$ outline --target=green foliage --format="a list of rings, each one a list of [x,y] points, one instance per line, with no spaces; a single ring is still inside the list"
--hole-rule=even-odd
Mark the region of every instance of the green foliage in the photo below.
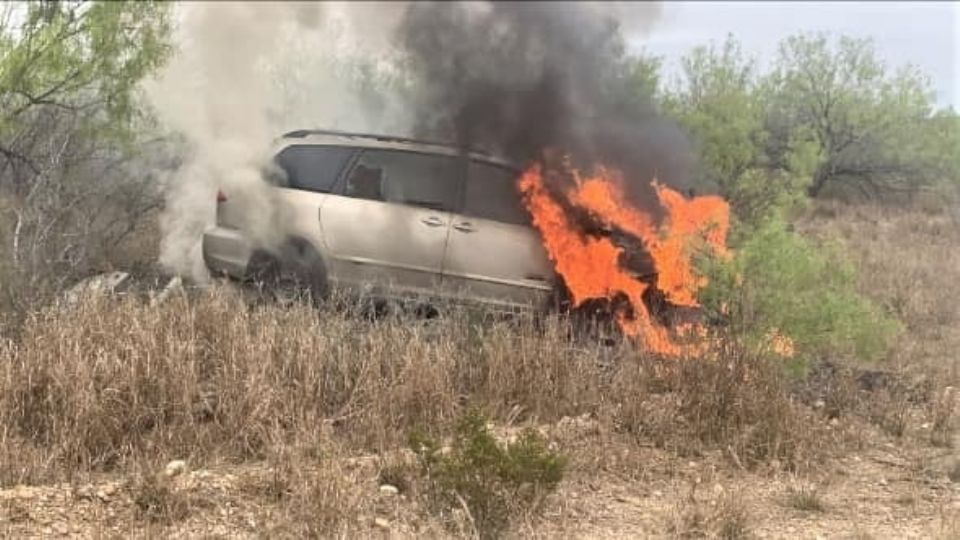
[[[500,537],[514,516],[538,509],[545,496],[554,491],[562,478],[566,464],[565,458],[547,449],[542,439],[535,430],[526,430],[515,443],[501,446],[486,427],[486,419],[476,411],[466,413],[459,423],[449,452],[442,451],[437,441],[418,432],[410,436],[410,444],[418,456],[427,485],[429,499],[435,508],[442,511],[466,507],[479,535],[484,538]]]
[[[766,149],[772,161],[782,163],[789,159],[790,141],[797,130],[806,130],[817,147],[818,159],[808,191],[812,197],[829,193],[862,195],[870,197],[925,187],[945,173],[932,150],[938,137],[930,119],[933,112],[932,94],[928,79],[914,67],[907,66],[891,73],[877,56],[872,41],[845,37],[832,41],[826,34],[802,34],[787,38],[781,45],[775,67],[764,82],[770,97],[767,125],[770,138]]]
[[[717,183],[725,190],[729,189],[745,171],[754,166],[761,160],[760,145],[763,140],[763,109],[754,88],[754,64],[744,59],[739,45],[729,37],[719,50],[714,46],[696,48],[682,60],[684,85],[671,101],[671,109],[699,144],[700,154],[707,179]]]
[[[960,191],[960,118],[954,110],[949,109],[938,111],[928,122],[928,128],[921,139],[922,149],[927,155],[927,161],[938,176],[932,180],[932,188],[942,194],[957,195]]]
[[[839,246],[829,245],[818,247],[788,229],[782,221],[774,219],[749,232],[740,231],[744,238],[730,261],[715,259],[704,262],[702,268],[710,280],[700,299],[712,315],[729,323],[733,332],[756,344],[766,340],[775,331],[792,339],[798,360],[827,355],[850,355],[866,360],[876,360],[888,350],[898,325],[856,290],[854,269],[842,256]]]
[[[759,84],[754,62],[744,57],[739,45],[731,36],[720,46],[698,47],[682,60],[683,78],[680,88],[666,99],[667,108],[686,130],[698,147],[701,169],[701,182],[715,186],[730,203],[737,218],[749,224],[756,223],[783,209],[788,209],[800,204],[808,175],[809,147],[797,139],[791,148],[793,161],[780,168],[771,167],[764,151],[768,135],[765,129],[766,95]]]
[[[168,42],[170,4],[158,2],[34,2],[22,7],[25,11],[20,28],[0,28],[0,137],[9,135],[30,118],[28,113],[40,107],[55,107],[83,119],[87,128],[102,130],[120,136],[140,111],[135,102],[136,87],[143,78],[161,65],[171,51]]]
[[[952,111],[935,112],[928,79],[912,65],[890,71],[876,55],[872,41],[845,37],[831,39],[825,34],[800,34],[785,39],[770,73],[759,73],[755,62],[744,54],[738,42],[730,35],[722,44],[696,47],[682,60],[679,84],[663,96],[663,108],[685,129],[697,147],[700,169],[697,181],[727,197],[738,220],[752,226],[803,205],[809,196],[884,197],[910,195],[932,188],[941,191],[955,188],[960,177],[960,123]]]
[[[107,266],[123,240],[148,230],[141,226],[159,204],[152,168],[133,162],[149,154],[150,117],[138,98],[140,82],[160,66],[169,54],[170,2],[46,1],[0,5],[0,230],[0,252],[6,262],[0,266],[0,308],[24,313],[29,305],[50,297],[79,275]],[[149,249],[137,249],[150,259]]]
[[[660,71],[662,64],[661,58],[642,53],[624,57],[617,65],[619,70],[614,76],[611,90],[617,98],[613,101],[623,104],[625,108],[644,111],[649,109],[650,105],[656,98],[660,82]]]

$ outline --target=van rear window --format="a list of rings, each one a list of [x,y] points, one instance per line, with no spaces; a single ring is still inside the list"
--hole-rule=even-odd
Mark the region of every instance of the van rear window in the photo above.
[[[322,193],[330,192],[344,166],[354,152],[353,148],[333,146],[301,145],[295,145],[286,148],[277,155],[275,159],[278,166],[285,172],[287,180],[286,185],[291,188]]]

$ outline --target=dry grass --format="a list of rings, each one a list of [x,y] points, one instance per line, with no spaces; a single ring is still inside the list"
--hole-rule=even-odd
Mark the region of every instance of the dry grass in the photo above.
[[[727,494],[719,500],[714,518],[716,535],[719,539],[728,540],[740,540],[750,537],[750,515],[745,504],[739,496],[734,494]]]
[[[191,510],[191,500],[183,493],[178,491],[172,487],[167,479],[150,473],[144,473],[132,484],[133,498],[138,518],[153,522],[168,523],[181,521],[189,515]]]
[[[801,472],[816,467],[846,441],[832,421],[856,410],[894,434],[907,436],[929,423],[923,436],[929,445],[950,446],[956,438],[956,384],[960,321],[955,300],[960,282],[959,235],[942,216],[901,215],[878,209],[845,208],[800,225],[813,235],[845,237],[861,268],[863,289],[899,314],[908,329],[889,360],[877,368],[893,372],[909,389],[924,388],[920,394],[885,388],[864,394],[851,372],[833,374],[822,385],[823,405],[801,404],[782,366],[731,345],[716,360],[665,360],[648,357],[628,343],[608,345],[577,338],[563,319],[536,321],[526,317],[493,321],[465,311],[434,319],[391,317],[372,320],[341,309],[253,304],[233,287],[216,287],[153,307],[135,298],[93,299],[68,309],[47,309],[31,314],[15,332],[0,326],[0,486],[69,480],[96,471],[117,471],[131,479],[130,490],[143,521],[163,524],[189,518],[198,502],[145,474],[170,459],[185,459],[199,467],[240,462],[266,464],[270,474],[242,486],[241,491],[266,509],[274,536],[351,535],[361,528],[356,516],[370,504],[349,480],[344,460],[363,453],[381,456],[373,475],[414,501],[419,491],[409,465],[387,459],[416,430],[444,440],[466,409],[479,408],[499,426],[579,425],[569,419],[590,418],[590,430],[557,445],[572,457],[571,470],[579,474],[600,470],[642,479],[642,464],[619,451],[651,445],[688,458],[721,453],[736,470],[768,464]],[[677,512],[676,534],[744,537],[750,524],[745,507],[732,499],[710,509],[694,504]],[[802,493],[791,506],[807,508],[812,505]],[[469,516],[461,516],[463,534],[470,534]]]
[[[8,453],[0,474],[0,484],[52,480],[66,472],[126,469],[144,459],[261,460],[279,447],[320,448],[331,440],[361,451],[379,451],[401,446],[412,429],[443,435],[466,406],[477,406],[497,421],[547,423],[584,413],[606,415],[610,423],[639,437],[652,433],[676,446],[711,447],[729,448],[744,463],[774,459],[801,462],[812,445],[803,442],[815,432],[799,406],[786,397],[779,370],[733,350],[721,362],[685,361],[669,364],[647,358],[626,345],[618,347],[571,341],[562,320],[483,322],[464,312],[439,320],[389,319],[372,322],[333,311],[317,312],[307,307],[251,307],[231,290],[216,288],[193,299],[178,298],[155,309],[135,299],[94,299],[68,311],[51,309],[31,317],[17,343],[7,341],[0,349],[0,420],[7,428],[0,436],[0,452]],[[646,416],[643,408],[657,403],[658,415]]]
[[[960,483],[960,459],[954,460],[947,473],[949,479],[953,482]]]
[[[740,540],[751,537],[750,527],[751,517],[748,507],[739,493],[723,493],[708,503],[697,495],[697,483],[692,483],[688,495],[677,501],[668,528],[672,536],[680,538],[717,538],[725,540]]]
[[[826,506],[818,491],[813,487],[806,485],[801,485],[797,486],[790,486],[787,491],[786,498],[786,504],[792,508],[804,512],[813,512],[820,513],[826,511]]]
[[[960,251],[960,215],[946,211],[932,212],[919,208],[892,208],[821,203],[809,216],[799,222],[798,227],[807,235],[822,239],[838,239],[844,243],[859,272],[861,290],[880,302],[906,326],[891,361],[906,369],[934,369],[941,376],[957,381],[958,369],[955,353],[960,344]]]
[[[823,419],[814,417],[811,410],[794,401],[789,392],[789,375],[777,361],[749,353],[731,344],[716,361],[690,360],[665,364],[661,362],[628,362],[621,364],[614,380],[612,395],[619,408],[617,419],[622,427],[642,440],[652,440],[659,446],[673,450],[683,455],[698,455],[710,449],[721,448],[736,467],[745,468],[775,460],[789,469],[805,469],[816,464],[838,440],[827,428]]]
[[[216,287],[195,295],[176,297],[156,307],[136,298],[94,298],[70,308],[45,310],[29,317],[16,340],[6,339],[0,347],[0,468],[0,485],[46,483],[100,471],[118,471],[130,477],[140,519],[166,524],[190,517],[193,506],[165,484],[148,481],[140,471],[154,471],[167,460],[184,459],[198,468],[223,463],[268,463],[271,477],[245,486],[243,491],[278,515],[276,535],[311,536],[321,531],[356,531],[360,494],[344,479],[343,457],[371,453],[385,455],[405,445],[409,434],[416,430],[441,438],[449,436],[465,409],[478,407],[498,425],[543,425],[586,414],[608,429],[605,436],[634,442],[653,441],[686,454],[720,449],[741,467],[776,460],[800,467],[816,462],[826,445],[816,439],[824,422],[787,396],[782,370],[732,349],[717,361],[694,360],[666,361],[648,358],[628,344],[612,346],[574,339],[564,320],[484,320],[467,311],[436,319],[386,318],[373,321],[331,308],[319,312],[307,306],[253,305],[232,287]],[[382,479],[417,497],[403,470],[383,463]],[[574,454],[573,468],[581,472],[594,465]]]
[[[934,446],[949,447],[954,444],[956,433],[956,388],[960,382],[960,365],[956,353],[960,346],[960,215],[948,206],[903,208],[868,205],[853,206],[821,203],[797,225],[805,234],[817,238],[842,242],[858,269],[861,291],[878,301],[901,321],[905,328],[889,357],[879,368],[893,372],[910,392],[883,390],[858,407],[889,433],[901,437],[917,424],[929,425],[924,437]],[[914,418],[915,402],[923,402],[922,418]]]

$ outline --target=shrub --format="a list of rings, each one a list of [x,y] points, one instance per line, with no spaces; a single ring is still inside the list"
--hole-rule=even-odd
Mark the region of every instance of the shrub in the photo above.
[[[431,506],[441,512],[461,507],[467,511],[477,534],[482,538],[497,538],[503,533],[513,517],[538,509],[545,497],[556,489],[562,478],[566,464],[565,458],[547,449],[542,439],[535,430],[527,430],[513,443],[500,445],[486,427],[486,419],[476,411],[470,411],[460,419],[450,451],[443,451],[436,440],[417,432],[411,434],[410,443],[418,457],[427,487],[426,495]]]
[[[751,231],[739,230],[740,241],[731,260],[705,259],[701,267],[710,282],[702,292],[701,300],[711,316],[729,325],[734,334],[744,337],[751,343],[759,344],[774,334],[790,337],[797,360],[826,355],[851,355],[868,360],[876,360],[887,351],[897,328],[897,323],[856,290],[854,268],[842,257],[838,246],[828,244],[817,246],[792,231],[780,220],[772,218]]]

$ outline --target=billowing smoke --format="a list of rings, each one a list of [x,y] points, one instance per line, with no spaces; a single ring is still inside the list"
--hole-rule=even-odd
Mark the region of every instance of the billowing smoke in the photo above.
[[[391,129],[404,122],[394,120],[391,111],[406,111],[376,91],[363,91],[374,81],[385,87],[394,81],[384,43],[358,36],[391,36],[405,5],[391,3],[355,6],[345,3],[189,2],[177,4],[176,53],[162,73],[146,85],[146,94],[163,126],[182,137],[182,166],[167,178],[165,188],[166,202],[162,224],[161,265],[171,271],[201,281],[207,277],[201,254],[202,231],[214,221],[216,192],[222,188],[247,216],[246,232],[261,244],[273,244],[283,230],[261,172],[270,159],[271,142],[287,130],[306,127],[337,127],[343,129]]]
[[[430,3],[411,4],[399,30],[398,43],[407,53],[418,88],[416,133],[434,138],[442,138],[504,154],[523,165],[539,157],[542,150],[553,149],[570,154],[576,164],[588,167],[599,162],[623,170],[629,196],[637,206],[656,199],[648,186],[653,177],[675,186],[685,186],[689,179],[691,153],[679,129],[657,115],[648,98],[643,98],[627,76],[623,45],[624,31],[636,35],[649,31],[659,15],[659,5],[639,2],[564,2],[550,3],[530,2]]]
[[[648,185],[652,178],[683,187],[690,171],[689,150],[679,130],[661,118],[632,85],[625,69],[623,35],[648,33],[660,13],[657,4],[625,2],[463,2],[342,2],[318,3],[199,2],[178,4],[177,53],[162,74],[146,89],[162,123],[183,136],[184,164],[168,181],[160,261],[168,269],[201,280],[207,275],[200,254],[201,232],[214,221],[216,189],[221,188],[246,209],[248,233],[261,243],[273,243],[283,232],[260,172],[270,158],[271,142],[287,130],[313,127],[425,136],[497,152],[524,166],[549,148],[567,152],[583,166],[601,163],[622,169],[629,182],[627,193],[637,206],[654,199]]]

